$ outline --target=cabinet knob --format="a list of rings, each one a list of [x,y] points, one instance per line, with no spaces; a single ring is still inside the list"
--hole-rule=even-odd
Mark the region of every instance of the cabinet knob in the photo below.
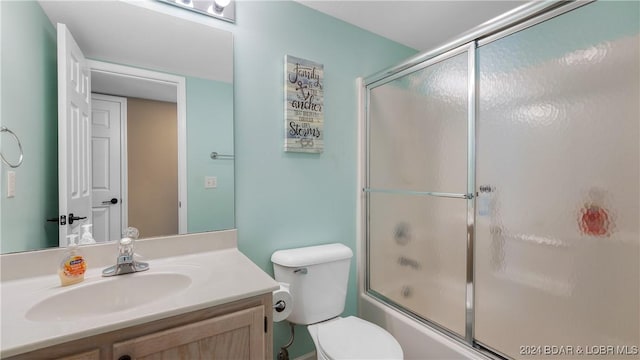
[[[123,355],[119,357],[118,360],[132,360],[131,356],[127,355]]]

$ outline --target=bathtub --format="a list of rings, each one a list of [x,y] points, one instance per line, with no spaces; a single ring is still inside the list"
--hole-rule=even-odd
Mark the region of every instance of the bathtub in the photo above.
[[[365,293],[361,293],[358,300],[359,316],[384,328],[396,338],[402,347],[405,359],[418,359],[422,360],[431,359],[490,359],[482,354],[436,331],[393,308],[388,306],[377,299]]]

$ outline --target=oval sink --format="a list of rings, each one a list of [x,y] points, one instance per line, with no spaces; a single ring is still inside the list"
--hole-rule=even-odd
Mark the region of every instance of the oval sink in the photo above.
[[[139,273],[130,275],[123,275],[102,279],[98,282],[79,286],[49,297],[35,304],[26,314],[26,318],[33,321],[63,321],[81,319],[91,316],[102,315],[133,308],[149,303],[174,294],[188,287],[191,283],[191,277],[178,273]]]

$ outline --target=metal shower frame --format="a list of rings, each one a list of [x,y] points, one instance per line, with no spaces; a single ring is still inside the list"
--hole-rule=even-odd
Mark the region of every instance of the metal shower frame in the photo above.
[[[538,24],[595,1],[596,0],[576,1],[548,1],[527,3],[491,20],[432,50],[421,53],[397,65],[384,70],[363,79],[360,84],[362,113],[364,117],[363,177],[362,190],[363,201],[361,217],[363,228],[364,271],[363,284],[365,293],[464,345],[480,350],[483,354],[493,358],[507,358],[507,356],[475,340],[474,327],[474,291],[475,287],[474,276],[475,211],[476,185],[476,116],[478,76],[477,49],[482,46]],[[372,89],[462,53],[467,53],[468,57],[467,173],[467,192],[463,194],[407,191],[392,189],[370,189],[370,130],[369,115],[370,93]],[[465,314],[465,336],[463,337],[397,304],[390,299],[371,289],[369,275],[370,264],[369,223],[370,193],[389,193],[424,196],[431,196],[463,199],[467,201],[466,279]]]

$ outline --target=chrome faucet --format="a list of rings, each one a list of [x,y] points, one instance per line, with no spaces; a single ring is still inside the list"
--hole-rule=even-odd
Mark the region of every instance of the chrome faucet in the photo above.
[[[110,266],[102,271],[102,276],[106,277],[126,274],[144,271],[149,269],[149,263],[137,261],[134,258],[134,237],[137,237],[137,229],[134,236],[132,233],[132,237],[126,236],[119,241],[118,254],[116,265]]]

